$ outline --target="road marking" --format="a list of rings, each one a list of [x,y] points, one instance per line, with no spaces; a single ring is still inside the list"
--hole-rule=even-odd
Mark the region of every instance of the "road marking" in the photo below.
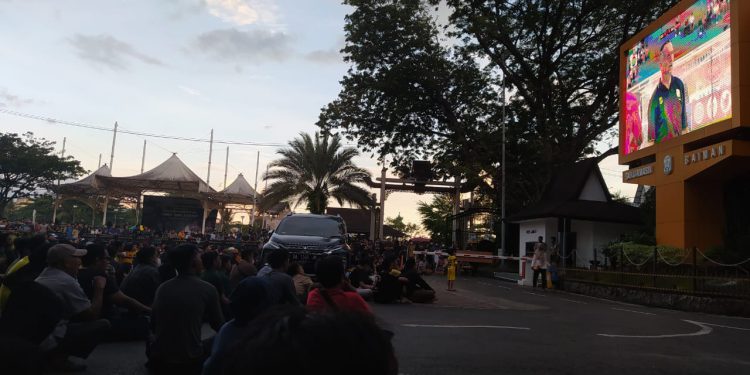
[[[604,302],[608,302],[625,306],[638,307],[643,307],[640,305],[632,304],[608,299],[591,296],[583,294],[572,293],[563,291],[563,293],[574,295],[587,298],[598,300]]]
[[[581,301],[573,300],[571,299],[561,298],[562,300],[574,303],[581,304],[588,304],[588,303]]]
[[[622,309],[616,308],[612,308],[612,310],[622,311],[627,312],[635,313],[647,315],[655,315],[657,314],[651,313],[638,311],[632,310]]]
[[[415,328],[442,328],[455,329],[472,328],[495,329],[502,329],[525,330],[530,330],[530,328],[526,327],[503,326],[483,325],[433,325],[411,324],[403,324],[402,326],[406,327]]]
[[[750,328],[745,328],[729,326],[722,325],[710,323],[702,322],[695,322],[705,324],[711,326],[724,328],[738,330],[746,331],[750,331]]]
[[[682,321],[699,326],[701,328],[699,331],[691,333],[683,334],[657,335],[627,335],[605,334],[596,334],[599,336],[614,338],[633,338],[656,339],[666,338],[685,337],[697,336],[708,335],[714,330],[706,324],[689,320],[682,320]]]
[[[501,286],[502,285],[497,285],[497,287],[502,288],[508,290],[513,290],[509,287]]]
[[[547,296],[543,294],[541,294],[531,292],[524,292],[527,294],[538,296],[545,297]]]

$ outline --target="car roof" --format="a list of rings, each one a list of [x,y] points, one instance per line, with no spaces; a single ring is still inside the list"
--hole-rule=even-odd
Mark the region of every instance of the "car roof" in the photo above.
[[[286,216],[287,217],[301,217],[320,218],[324,218],[331,219],[339,221],[344,221],[342,220],[344,219],[337,215],[323,215],[319,214],[301,213],[291,213]]]

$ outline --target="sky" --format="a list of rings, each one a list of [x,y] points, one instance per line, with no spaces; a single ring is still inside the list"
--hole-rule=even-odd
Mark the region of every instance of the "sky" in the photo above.
[[[344,46],[344,21],[349,8],[336,0],[92,0],[82,1],[0,0],[0,110],[107,128],[117,122],[119,128],[137,132],[206,139],[213,128],[215,140],[269,145],[230,145],[227,185],[241,172],[253,185],[256,172],[256,154],[260,151],[260,175],[266,164],[277,158],[275,151],[301,132],[314,132],[320,109],[335,98],[340,90],[339,82],[349,69],[338,51]],[[101,154],[102,163],[109,163],[113,132],[72,126],[0,112],[0,132],[30,132],[58,143],[58,150],[66,137],[65,154],[80,160],[84,169],[95,171]],[[175,152],[195,172],[206,180],[208,170],[209,144],[119,133],[116,139],[113,167],[115,177],[139,174],[144,138],[146,145],[145,171],[156,166]],[[386,218],[401,214],[407,222],[418,223],[417,201],[430,201],[430,196],[394,192],[386,201]],[[227,145],[214,143],[209,183],[217,190],[223,189]],[[632,197],[636,185],[622,185],[620,172],[625,169],[610,157],[602,165],[604,177],[613,192],[619,190]],[[354,161],[377,177],[381,172],[376,160],[364,154]]]

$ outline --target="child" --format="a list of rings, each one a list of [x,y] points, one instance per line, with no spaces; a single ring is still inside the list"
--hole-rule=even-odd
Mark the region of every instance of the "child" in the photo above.
[[[455,291],[454,285],[456,280],[457,258],[455,255],[455,249],[451,249],[447,251],[449,255],[447,259],[447,271],[448,287],[448,291]]]

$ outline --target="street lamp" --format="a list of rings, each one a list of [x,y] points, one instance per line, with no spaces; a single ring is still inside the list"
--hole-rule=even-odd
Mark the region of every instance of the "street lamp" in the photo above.
[[[78,207],[78,206],[74,204],[72,207],[73,208],[72,213],[72,224],[75,224],[75,217],[76,211]]]

